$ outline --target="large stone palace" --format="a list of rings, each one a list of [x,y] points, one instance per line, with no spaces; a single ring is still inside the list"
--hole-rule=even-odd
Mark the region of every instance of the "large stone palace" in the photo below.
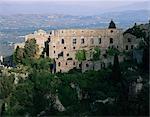
[[[72,69],[74,68],[78,69],[82,69],[82,72],[93,69],[98,70],[104,67],[106,67],[113,63],[113,58],[104,56],[109,48],[115,48],[119,50],[120,51],[126,51],[130,50],[134,48],[138,45],[139,41],[135,36],[128,34],[123,35],[123,29],[118,29],[113,21],[112,20],[109,24],[108,28],[104,29],[70,29],[52,30],[47,33],[45,31],[41,30],[36,31],[32,34],[26,35],[25,37],[25,41],[29,40],[34,38],[39,47],[39,55],[43,54],[53,59],[54,59],[55,63],[54,67],[56,72],[67,72]],[[101,52],[100,59],[96,61],[92,61],[92,57],[91,52],[96,47],[100,48]],[[86,60],[82,61],[82,65],[76,58],[76,52],[80,50],[85,50],[86,52]],[[25,47],[24,46],[24,42],[20,44],[16,44],[15,49],[18,45],[21,48]],[[121,57],[119,57],[119,60],[121,61],[124,59]]]

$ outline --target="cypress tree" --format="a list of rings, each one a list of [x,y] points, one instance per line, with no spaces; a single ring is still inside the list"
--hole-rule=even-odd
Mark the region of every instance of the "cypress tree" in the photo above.
[[[118,56],[119,55],[115,54],[114,59],[114,63],[112,69],[112,79],[115,81],[120,81],[121,77],[121,72],[119,63]]]

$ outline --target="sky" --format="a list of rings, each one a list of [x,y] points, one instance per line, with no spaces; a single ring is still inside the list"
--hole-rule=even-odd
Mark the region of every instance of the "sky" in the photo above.
[[[59,14],[63,14],[82,15],[95,15],[100,14],[105,12],[120,11],[127,10],[150,9],[150,0],[0,0],[0,14],[11,14],[24,13],[26,14],[37,13],[41,14],[46,13],[55,14],[55,13]]]

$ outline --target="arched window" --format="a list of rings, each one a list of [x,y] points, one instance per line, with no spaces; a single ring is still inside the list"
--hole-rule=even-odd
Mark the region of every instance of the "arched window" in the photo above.
[[[81,44],[84,44],[84,38],[81,39]]]
[[[110,38],[110,44],[114,43],[113,42],[113,38]]]
[[[62,39],[61,42],[61,44],[64,44],[64,39]]]
[[[135,46],[131,45],[131,49],[135,48],[133,47]]]
[[[101,38],[98,39],[99,44],[101,44]]]
[[[131,42],[131,38],[128,38],[128,42]]]

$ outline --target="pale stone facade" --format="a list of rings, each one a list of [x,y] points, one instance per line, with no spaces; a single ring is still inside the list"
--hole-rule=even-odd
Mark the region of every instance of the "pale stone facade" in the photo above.
[[[108,48],[116,48],[120,51],[126,50],[130,50],[138,46],[139,41],[135,36],[128,34],[123,35],[123,30],[121,29],[117,29],[114,23],[113,24],[112,20],[108,29],[70,29],[52,30],[48,33],[42,30],[38,30],[38,31],[33,33],[26,36],[25,37],[25,41],[29,40],[34,38],[39,47],[40,52],[38,53],[40,54],[45,53],[45,55],[55,60],[55,65],[53,65],[55,68],[56,72],[67,72],[72,69],[74,68],[78,69],[82,69],[82,72],[85,72],[87,70],[98,70],[102,68],[106,67],[113,63],[113,57],[106,57],[102,56],[107,53],[106,52]],[[100,48],[101,51],[100,60],[96,61],[95,62],[91,61],[92,56],[90,52],[91,52],[91,50],[95,48],[96,47]],[[86,52],[86,60],[82,62],[82,63],[76,60],[76,54],[78,50],[85,50]],[[119,61],[123,61],[123,57],[119,57]]]
[[[49,57],[52,58],[56,59],[56,72],[66,72],[73,68],[78,66],[79,62],[75,59],[75,55],[78,49],[79,50],[86,50],[87,52],[95,47],[99,47],[100,48],[102,52],[100,53],[105,53],[105,52],[108,48],[113,46],[114,47],[121,51],[123,50],[123,30],[119,29],[66,29],[62,30],[57,30],[51,31],[50,35],[51,39],[49,43]],[[86,59],[90,59],[88,56]],[[90,66],[90,61],[89,64]],[[99,69],[101,68],[100,66]]]

